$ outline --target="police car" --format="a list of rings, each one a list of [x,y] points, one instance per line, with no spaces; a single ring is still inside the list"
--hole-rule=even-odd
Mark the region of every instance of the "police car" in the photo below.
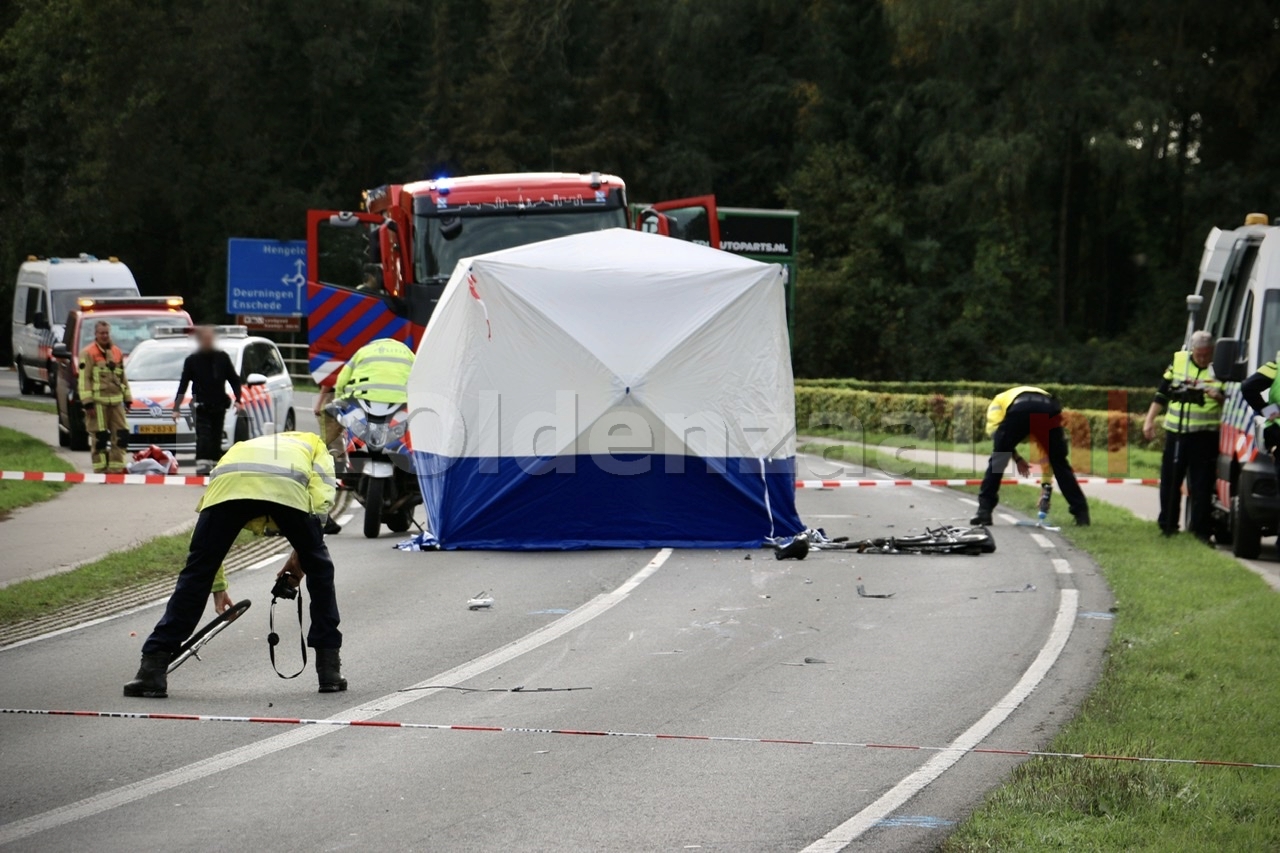
[[[177,453],[193,453],[195,449],[194,418],[192,413],[190,389],[178,404],[181,417],[175,422],[172,416],[184,361],[197,348],[189,328],[168,328],[157,331],[155,339],[138,343],[126,364],[126,375],[132,396],[132,405],[126,412],[130,451],[154,444]],[[229,355],[241,378],[244,412],[238,415],[231,401],[231,389],[227,387],[229,401],[222,441],[224,451],[231,443],[264,434],[263,424],[271,423],[278,430],[293,430],[296,425],[293,384],[276,344],[267,338],[250,336],[244,326],[217,326],[217,346]]]

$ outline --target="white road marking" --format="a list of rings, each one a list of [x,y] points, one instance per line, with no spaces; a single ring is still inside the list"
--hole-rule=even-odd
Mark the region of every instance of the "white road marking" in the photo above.
[[[916,487],[918,488],[935,493],[941,493],[945,491],[945,490],[939,487],[934,486],[930,485],[920,485]]]
[[[335,520],[337,524],[344,527],[354,519],[355,515],[354,513],[345,513]]]
[[[1054,543],[1047,537],[1040,533],[1033,532],[1029,536],[1042,548],[1047,549],[1051,549],[1055,548]]]
[[[978,500],[966,497],[959,497],[960,502],[968,504],[974,506],[979,506]]]
[[[875,801],[845,822],[805,848],[801,853],[834,853],[843,849],[908,802],[911,798],[937,779],[964,756],[964,752],[981,744],[1026,699],[1045,677],[1056,662],[1069,638],[1076,618],[1079,594],[1075,589],[1060,590],[1059,606],[1053,626],[1045,643],[1035,659],[1012,689],[981,718],[952,742],[946,751],[937,754]]]
[[[851,514],[814,514],[807,517],[818,519],[849,519],[857,517]]]
[[[265,558],[254,563],[246,567],[241,571],[251,571],[263,568],[279,560],[285,559],[287,555],[282,553]]]
[[[1011,515],[1002,513],[997,516],[1003,523],[1014,525],[1012,524],[1017,524],[1018,519]]]
[[[1072,574],[1073,572],[1068,561],[1064,559],[1058,559],[1057,558],[1050,560],[1056,573],[1061,574]]]
[[[0,846],[79,820],[105,812],[307,742],[341,729],[337,727],[304,727],[235,749],[63,806],[0,826]],[[664,548],[647,564],[612,592],[599,595],[567,614],[508,644],[443,673],[437,674],[407,689],[415,692],[395,692],[336,714],[328,719],[345,720],[370,719],[438,692],[420,688],[433,684],[461,684],[563,636],[601,615],[623,601],[645,580],[656,572],[671,555],[672,549]]]

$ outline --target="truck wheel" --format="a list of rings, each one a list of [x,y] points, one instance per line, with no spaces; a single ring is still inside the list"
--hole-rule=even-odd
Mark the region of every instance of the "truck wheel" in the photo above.
[[[383,504],[384,484],[383,479],[370,477],[367,482],[367,489],[364,506],[365,508],[363,526],[364,537],[372,539],[379,537],[381,530],[381,520]]]
[[[35,395],[38,390],[39,384],[28,377],[25,368],[21,362],[17,362],[17,369],[20,394],[26,396]]]
[[[1243,508],[1239,495],[1234,495],[1231,501],[1232,552],[1234,556],[1249,559],[1257,558],[1261,550],[1261,530],[1256,521],[1251,518]]]
[[[85,427],[83,407],[77,405],[69,407],[68,414],[70,427],[69,434],[69,446],[72,451],[88,451],[90,447],[89,435]]]

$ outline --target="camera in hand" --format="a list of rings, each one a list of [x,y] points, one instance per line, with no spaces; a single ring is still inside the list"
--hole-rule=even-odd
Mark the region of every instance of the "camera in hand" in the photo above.
[[[292,582],[296,579],[291,575],[287,574],[282,574],[277,577],[271,592],[272,598],[291,600],[297,597],[298,593],[298,585]]]
[[[1205,403],[1206,395],[1204,389],[1178,383],[1172,387],[1169,395],[1171,400],[1179,403],[1199,406]]]

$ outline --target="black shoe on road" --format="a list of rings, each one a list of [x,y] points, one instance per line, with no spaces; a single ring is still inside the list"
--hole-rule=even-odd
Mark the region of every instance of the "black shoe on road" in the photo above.
[[[348,687],[348,682],[341,674],[340,649],[315,649],[316,670],[318,679],[320,693],[330,693],[346,691]]]
[[[329,535],[334,535],[340,533],[342,530],[342,526],[332,519],[332,517],[327,517],[323,531],[324,534]]]
[[[169,653],[160,653],[144,654],[141,659],[141,664],[135,679],[125,684],[122,693],[126,697],[167,698],[167,669],[172,657]]]
[[[993,521],[992,514],[990,510],[979,509],[976,515],[970,521],[971,526],[993,526]]]

